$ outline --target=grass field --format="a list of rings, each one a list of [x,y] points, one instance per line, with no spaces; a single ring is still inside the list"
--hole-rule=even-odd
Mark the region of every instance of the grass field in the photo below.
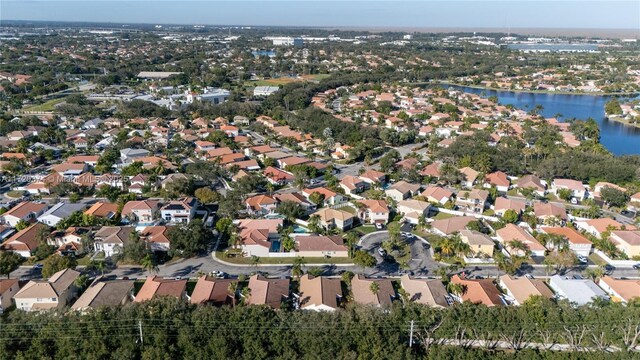
[[[446,219],[450,218],[455,217],[455,215],[442,212],[438,212],[438,214],[437,215],[433,217],[433,219],[438,220]]]
[[[19,198],[23,196],[24,195],[24,191],[12,190],[8,192],[7,191],[6,195],[11,198]]]
[[[22,110],[27,111],[34,111],[41,112],[54,111],[55,109],[55,105],[59,104],[65,101],[65,99],[63,98],[59,98],[57,99],[53,99],[46,102],[42,104],[34,105],[26,107]]]
[[[319,81],[330,76],[329,74],[314,74],[312,75],[303,75],[299,78],[289,77],[284,77],[267,79],[249,82],[250,85],[255,86],[275,86],[284,85],[288,83],[294,82],[305,81],[303,80],[312,81]]]

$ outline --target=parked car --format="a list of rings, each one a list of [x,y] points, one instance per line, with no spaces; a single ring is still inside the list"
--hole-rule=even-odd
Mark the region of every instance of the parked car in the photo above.
[[[634,264],[633,267],[632,265],[633,269],[638,270],[640,270],[640,263],[636,263],[638,264]]]
[[[607,274],[608,274],[612,273],[615,269],[615,267],[609,264],[607,264],[603,266],[603,268]]]
[[[586,264],[588,263],[588,259],[587,257],[582,255],[578,255],[577,257],[578,261],[582,264]]]
[[[376,229],[380,230],[384,229],[384,224],[382,223],[375,223],[375,225]]]
[[[43,264],[39,263],[36,263],[33,267],[33,269],[41,269],[43,268]]]
[[[387,253],[384,249],[380,247],[379,249],[378,247],[378,253],[382,258],[386,257]]]

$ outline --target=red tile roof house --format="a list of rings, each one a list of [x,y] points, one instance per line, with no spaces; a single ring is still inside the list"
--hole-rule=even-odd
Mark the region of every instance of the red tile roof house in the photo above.
[[[588,191],[583,184],[579,181],[574,180],[570,179],[554,179],[552,182],[551,189],[553,193],[557,195],[561,189],[566,189],[570,190],[573,197],[579,200],[585,200],[588,194]]]
[[[160,214],[160,205],[159,201],[151,200],[143,200],[139,201],[130,201],[125,204],[122,210],[121,215],[124,220],[129,223],[144,226],[152,225],[161,219]]]
[[[273,242],[281,238],[277,230],[283,226],[283,219],[242,219],[237,221],[237,227],[239,235],[242,240],[240,247],[244,256],[251,256],[268,257],[274,245]],[[279,248],[272,250],[279,251]]]
[[[569,249],[576,253],[578,255],[589,256],[592,248],[592,242],[585,237],[577,231],[571,228],[563,227],[541,227],[539,230],[543,233],[560,235],[564,237],[568,240],[569,244]],[[548,243],[547,246],[551,246]]]
[[[525,255],[519,250],[512,249],[509,243],[512,241],[516,240],[521,242],[528,246],[533,256],[542,257],[545,255],[546,248],[541,244],[528,232],[524,229],[514,224],[507,224],[505,227],[496,231],[496,238],[509,253],[513,255]]]
[[[305,274],[300,279],[300,294],[294,294],[298,299],[301,309],[319,311],[333,311],[337,309],[342,299],[342,291],[340,279],[324,277],[315,277]]]
[[[245,200],[246,210],[249,214],[260,216],[274,213],[277,207],[277,201],[273,197],[266,195],[257,195],[255,196],[249,197]]]
[[[235,279],[217,279],[203,274],[198,280],[189,300],[193,304],[211,304],[217,306],[228,305],[234,303],[235,295],[229,291],[230,284],[239,282]]]
[[[9,251],[16,253],[21,256],[27,258],[32,256],[38,246],[38,234],[42,231],[48,230],[48,226],[38,223],[36,223],[20,231],[12,236],[0,245],[0,250]]]
[[[495,306],[502,306],[504,303],[497,288],[491,279],[467,279],[454,274],[451,279],[451,283],[460,284],[467,287],[461,297],[461,301],[469,301],[473,303],[486,305],[490,307]]]
[[[468,216],[463,216],[461,217],[454,217],[440,220],[436,220],[431,223],[432,226],[431,231],[438,235],[445,236],[458,232],[466,228],[469,222],[476,221],[476,218]]]
[[[603,233],[607,232],[609,230],[636,230],[636,226],[628,224],[623,224],[613,219],[609,218],[599,218],[597,219],[592,219],[583,221],[579,221],[575,222],[577,228],[586,232],[598,238],[601,238]]]
[[[142,302],[150,300],[154,298],[165,296],[179,298],[177,299],[182,299],[186,298],[186,288],[187,280],[166,279],[156,276],[148,276],[142,287],[136,295],[134,302]]]
[[[470,211],[476,213],[483,213],[485,209],[489,206],[488,200],[489,196],[489,192],[485,190],[473,189],[469,191],[465,190],[460,191],[457,195],[456,202],[456,206],[462,211]]]
[[[21,220],[27,222],[35,222],[38,216],[42,215],[48,208],[48,205],[44,203],[38,203],[26,201],[18,204],[2,215],[2,219],[4,223],[14,228]]]
[[[514,199],[510,199],[502,197],[496,198],[494,206],[493,206],[495,214],[502,217],[507,210],[514,210],[517,214],[521,214],[526,208],[526,204],[524,200]]]
[[[316,205],[312,203],[300,193],[294,192],[295,193],[274,194],[274,197],[279,204],[288,201],[296,203],[304,209],[305,213],[309,213],[315,211],[317,207]]]
[[[428,186],[420,195],[424,197],[427,201],[444,205],[453,198],[453,193],[447,189],[441,187],[435,186]]]
[[[526,175],[517,180],[516,187],[523,189],[530,189],[534,191],[538,195],[541,197],[544,197],[546,193],[546,188],[542,182],[537,176],[533,175]]]
[[[335,205],[345,202],[345,198],[344,196],[326,188],[322,187],[314,188],[310,189],[308,188],[302,190],[302,194],[308,199],[313,193],[317,192],[324,195],[324,204]]]
[[[369,183],[363,180],[358,177],[350,175],[346,175],[340,182],[340,187],[345,190],[345,194],[358,194],[363,192],[369,187]]]
[[[361,200],[353,202],[358,207],[357,214],[359,218],[362,223],[381,224],[387,224],[389,219],[390,211],[387,202],[383,200]]]
[[[264,176],[266,177],[268,182],[272,183],[272,184],[281,186],[293,181],[294,177],[293,175],[289,173],[274,167],[267,167],[263,172]]]
[[[386,174],[383,173],[375,170],[370,169],[359,175],[360,179],[372,185],[372,184],[376,184],[376,183],[381,185],[385,183],[386,181]]]
[[[156,251],[167,252],[170,250],[170,240],[167,234],[170,227],[164,226],[146,226],[140,233],[140,238],[146,241],[152,251]]]
[[[509,190],[510,186],[510,180],[504,172],[498,171],[493,173],[486,175],[484,183],[484,188],[490,188],[493,186],[495,186],[498,192],[505,193]]]
[[[371,305],[379,307],[391,305],[392,301],[396,296],[396,294],[390,279],[366,279],[363,275],[359,274],[352,279],[351,286],[354,302],[363,305]],[[378,291],[374,293],[371,289],[371,284],[375,282],[378,286]]]
[[[546,203],[536,202],[534,205],[534,214],[541,222],[545,223],[549,221],[549,219],[554,218],[558,219],[562,222],[567,221],[567,216],[566,209],[560,205],[550,203]]]
[[[251,290],[247,300],[247,304],[254,305],[266,305],[275,309],[279,309],[283,301],[289,298],[289,291],[290,279],[269,279],[261,275],[257,274],[252,276],[249,280],[248,288]]]
[[[340,257],[344,258],[348,257],[348,249],[340,235],[329,236],[319,235],[313,235],[299,234],[294,237],[295,245],[295,255],[302,257],[315,257],[319,258],[324,257]]]

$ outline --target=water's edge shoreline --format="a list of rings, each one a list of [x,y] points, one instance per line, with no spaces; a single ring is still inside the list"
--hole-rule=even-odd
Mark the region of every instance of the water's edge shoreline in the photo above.
[[[460,84],[446,81],[434,81],[429,83],[416,83],[419,84],[438,84],[452,86],[466,87],[480,90],[484,90],[500,92],[529,93],[535,94],[560,95],[592,96],[607,97],[605,96],[618,97],[634,97],[640,95],[640,92],[614,93],[590,92],[576,92],[560,91],[538,90],[509,89],[496,88],[473,85]]]

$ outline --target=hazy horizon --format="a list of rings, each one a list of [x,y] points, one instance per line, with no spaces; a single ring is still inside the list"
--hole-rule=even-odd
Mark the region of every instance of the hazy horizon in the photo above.
[[[502,1],[347,1],[260,1],[203,1],[99,0],[73,1],[1,0],[0,22],[12,20],[34,21],[121,23],[181,25],[296,27],[339,29],[464,29],[468,31],[475,29],[490,29],[501,32],[524,29],[546,30],[622,30],[636,36],[640,35],[640,1],[615,0],[611,1],[538,1],[524,0]]]

